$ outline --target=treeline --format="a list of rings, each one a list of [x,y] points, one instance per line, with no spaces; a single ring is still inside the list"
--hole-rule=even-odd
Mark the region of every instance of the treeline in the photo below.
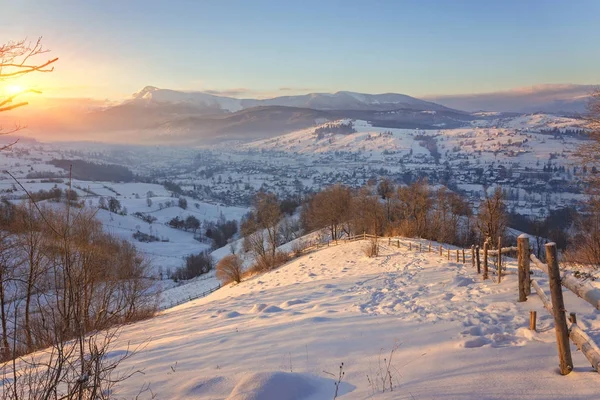
[[[67,171],[72,170],[72,177],[76,179],[91,181],[129,182],[133,181],[135,176],[134,176],[133,172],[126,167],[112,164],[101,164],[90,162],[83,160],[76,160],[57,159],[49,161],[50,164]]]
[[[219,220],[216,222],[206,220],[202,223],[199,219],[192,215],[188,215],[185,219],[177,216],[168,221],[167,225],[173,228],[193,232],[194,234],[199,233],[198,240],[202,240],[202,231],[205,237],[211,240],[211,247],[213,250],[225,246],[231,238],[233,238],[238,231],[238,223],[234,220],[226,220],[222,213]]]
[[[341,134],[346,135],[356,133],[352,122],[345,124],[344,123],[336,124],[332,123],[326,124],[315,129],[314,133],[317,137],[318,140],[323,139],[326,134]]]
[[[0,203],[0,298],[1,360],[7,360],[19,355],[84,336],[90,332],[153,315],[156,307],[156,296],[152,294],[147,261],[138,254],[134,246],[125,240],[118,239],[104,232],[101,223],[95,218],[92,210],[38,206],[29,200],[18,205],[7,202]]]
[[[49,190],[44,190],[42,189],[36,192],[32,192],[24,196],[24,199],[30,198],[36,202],[46,200],[56,202],[67,201],[67,200],[73,203],[77,202],[79,199],[79,195],[75,190],[69,189],[60,189],[56,185]]]
[[[368,185],[359,189],[353,189],[340,185],[334,185],[314,195],[302,208],[301,220],[303,228],[307,231],[326,228],[334,241],[343,236],[366,233],[379,236],[396,236],[418,237],[463,246],[469,245],[481,237],[497,237],[505,233],[506,223],[506,209],[501,191],[496,191],[483,201],[477,218],[466,198],[443,187],[433,191],[424,179],[408,186],[398,186],[388,179],[383,179],[376,185]]]
[[[542,129],[539,131],[541,134],[552,135],[556,137],[565,136],[579,137],[579,138],[587,136],[585,129],[562,129],[555,127],[551,129]]]

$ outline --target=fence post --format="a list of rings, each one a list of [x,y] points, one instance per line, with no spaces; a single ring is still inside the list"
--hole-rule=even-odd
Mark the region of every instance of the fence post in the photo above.
[[[463,264],[466,264],[466,261],[465,250],[463,247],[462,252],[462,260]]]
[[[573,365],[570,348],[568,329],[566,319],[564,302],[561,284],[561,279],[559,266],[557,258],[557,251],[555,243],[549,243],[545,245],[551,295],[552,305],[555,323],[555,327],[558,351],[560,363],[560,373],[565,376],[572,371]]]
[[[412,250],[412,244],[413,243],[409,242],[409,250]]]
[[[423,244],[419,243],[419,252],[423,251],[422,250],[422,245]]]
[[[487,239],[484,243],[483,248],[483,259],[484,257],[483,264],[483,278],[484,280],[488,279],[488,247],[489,243]]]
[[[529,329],[535,331],[536,331],[536,324],[537,316],[537,312],[533,310],[531,310],[530,313],[530,325]]]
[[[451,252],[450,248],[448,248],[447,253],[447,258],[449,262],[451,258]]]
[[[400,248],[400,240],[397,240],[397,247]]]
[[[363,231],[363,240],[366,240],[366,233],[367,232]]]
[[[428,252],[431,252],[432,250],[431,242],[429,242],[428,248]]]
[[[440,257],[443,256],[443,247],[440,243],[439,252]]]
[[[477,273],[480,274],[481,272],[480,254],[480,249],[478,244],[476,247],[475,245],[475,249],[477,268]]]
[[[498,237],[498,255],[497,260],[498,264],[497,269],[498,267],[498,283],[502,282],[501,281],[502,267],[502,236]]]
[[[391,238],[388,238],[388,247],[391,243]]]
[[[460,261],[459,249],[457,249],[456,252],[456,262],[459,263]]]
[[[475,259],[475,245],[472,245],[471,248],[472,265],[472,266],[474,269],[476,265],[475,264],[476,260]]]
[[[527,301],[527,296],[531,292],[526,289],[531,287],[530,278],[530,270],[529,247],[529,238],[526,234],[522,234],[517,238],[518,258],[518,269],[519,291],[519,302]]]

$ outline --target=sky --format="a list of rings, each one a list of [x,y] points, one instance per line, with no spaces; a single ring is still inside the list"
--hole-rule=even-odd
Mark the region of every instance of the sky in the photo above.
[[[84,98],[119,101],[148,85],[171,89],[260,98],[311,92],[331,92],[346,90],[370,93],[398,92],[418,97],[436,95],[491,92],[542,84],[600,84],[600,30],[597,25],[600,0],[559,1],[555,0],[454,0],[331,1],[201,0],[196,1],[114,0],[0,0],[0,42],[43,36],[43,44],[53,51],[41,58],[59,57],[54,72],[22,78],[18,85],[38,88],[51,97]]]

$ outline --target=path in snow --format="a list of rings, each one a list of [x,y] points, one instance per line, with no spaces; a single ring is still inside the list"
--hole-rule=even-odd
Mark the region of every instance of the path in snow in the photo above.
[[[326,371],[336,375],[343,361],[345,373],[339,399],[367,399],[374,395],[366,376],[377,377],[380,360],[397,344],[392,371],[395,388],[394,393],[374,393],[377,399],[417,399],[446,398],[450,399],[567,398],[579,399],[596,398],[600,379],[579,352],[574,352],[575,371],[567,377],[558,376],[556,350],[552,320],[534,295],[527,303],[517,303],[516,275],[507,275],[500,286],[491,280],[483,282],[471,266],[447,261],[434,253],[419,253],[382,245],[380,258],[368,258],[363,255],[364,241],[327,248],[306,255],[277,270],[219,290],[207,297],[176,307],[153,319],[125,327],[116,349],[151,338],[146,348],[124,363],[124,367],[144,368],[144,379],[130,380],[122,390],[122,395],[134,395],[143,382],[149,382],[157,398],[192,399],[281,400],[283,383],[287,382],[295,391],[290,398],[306,400],[333,399],[334,379]],[[573,296],[567,295],[567,306],[574,310],[592,334],[600,331],[600,320],[593,309]],[[531,332],[527,329],[529,309],[537,309],[539,332]]]

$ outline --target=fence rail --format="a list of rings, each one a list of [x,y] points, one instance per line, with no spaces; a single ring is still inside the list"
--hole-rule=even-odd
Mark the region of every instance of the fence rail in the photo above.
[[[569,339],[578,347],[596,371],[600,373],[600,348],[577,323],[576,313],[571,312],[567,319],[567,310],[564,303],[562,287],[564,287],[596,308],[600,310],[600,291],[588,283],[582,282],[567,272],[561,273],[557,257],[556,243],[549,243],[545,245],[548,264],[542,262],[534,255],[530,253],[528,237],[522,236],[518,238],[524,245],[519,247],[519,268],[529,269],[531,263],[548,276],[551,295],[550,301],[537,280],[533,279],[528,282],[524,282],[520,274],[519,285],[531,285],[539,296],[546,310],[554,317],[560,368],[560,373],[567,376],[573,369],[573,363],[570,350]],[[535,326],[535,320],[530,325]]]
[[[477,267],[477,273],[483,273],[483,280],[488,279],[489,273],[489,256],[497,257],[497,271],[491,271],[497,275],[500,284],[502,275],[508,272],[502,270],[502,259],[505,254],[516,253],[518,262],[519,302],[526,301],[531,292],[531,286],[540,298],[545,309],[554,317],[560,368],[561,374],[565,375],[571,372],[573,367],[569,344],[569,339],[576,345],[588,360],[594,370],[600,373],[600,348],[588,334],[577,323],[576,313],[567,314],[562,293],[563,286],[600,311],[600,290],[587,282],[583,282],[568,273],[560,273],[557,258],[556,246],[553,242],[546,245],[548,264],[543,263],[531,253],[528,235],[521,235],[517,240],[517,246],[503,247],[501,237],[496,250],[489,249],[490,243],[489,238],[484,244],[482,249],[478,246],[473,246],[469,249],[451,248],[440,245],[436,250],[430,242],[424,245],[420,243],[414,244],[415,251],[439,252],[439,255],[445,257],[449,260],[456,258],[456,262],[460,262],[461,258],[464,265],[469,258],[473,267]],[[532,279],[530,269],[531,263],[549,277],[551,294],[550,299],[545,293],[538,280]],[[384,239],[364,234],[350,237],[346,241],[373,239]],[[530,311],[530,329],[535,330],[537,314],[535,311]],[[400,239],[388,238],[388,244],[400,247]],[[413,242],[403,243],[412,251]]]
[[[188,296],[188,297],[164,307],[160,307],[160,311],[164,311],[165,310],[182,304],[188,302],[201,298],[205,297],[210,294],[221,288],[221,287],[220,283],[219,285],[215,287],[193,296]]]

